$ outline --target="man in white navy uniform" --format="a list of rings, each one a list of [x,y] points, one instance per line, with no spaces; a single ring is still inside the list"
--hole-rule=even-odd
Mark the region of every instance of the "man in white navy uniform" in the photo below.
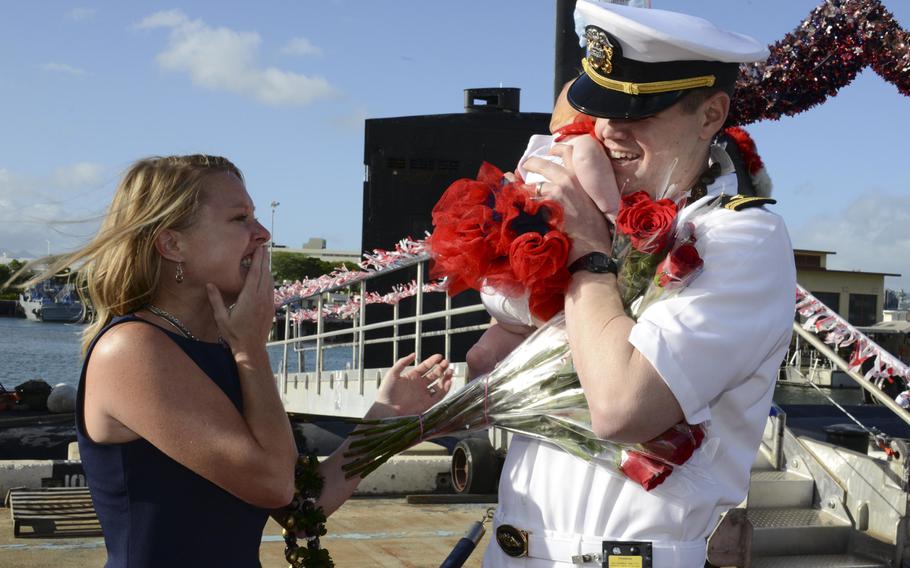
[[[728,156],[713,142],[727,117],[739,63],[764,60],[768,50],[750,37],[722,31],[702,19],[680,14],[578,0],[575,19],[587,42],[584,71],[569,89],[568,100],[577,109],[596,118],[596,143],[604,145],[603,167],[623,194],[644,190],[655,197],[670,184],[690,194],[679,219],[695,219],[696,245],[705,269],[677,295],[651,305],[635,322],[624,314],[610,260],[611,238],[607,223],[573,174],[570,147],[558,146],[565,167],[537,157],[524,165],[548,179],[539,189],[547,198],[559,200],[566,209],[565,229],[573,241],[565,313],[573,359],[590,408],[594,431],[603,438],[630,443],[647,441],[683,420],[706,427],[706,440],[688,463],[708,474],[690,479],[675,473],[651,493],[615,472],[576,458],[549,444],[515,436],[502,472],[494,535],[484,558],[484,567],[637,566],[659,568],[702,568],[706,558],[706,538],[724,511],[739,504],[746,496],[750,472],[769,411],[777,370],[789,343],[794,312],[795,274],[791,243],[782,219],[762,205],[771,199],[746,198],[690,216],[721,193],[734,197],[740,182]]]

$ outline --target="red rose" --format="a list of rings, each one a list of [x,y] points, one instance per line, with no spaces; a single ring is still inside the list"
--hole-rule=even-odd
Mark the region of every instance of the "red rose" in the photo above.
[[[562,207],[555,201],[533,199],[533,190],[521,182],[507,182],[499,169],[485,162],[481,167],[476,180],[461,179],[451,184],[433,209],[434,232],[427,240],[434,257],[430,277],[448,277],[448,294],[454,295],[468,288],[479,289],[485,284],[508,296],[529,292],[533,313],[547,319],[562,308],[563,296],[569,277],[565,264],[570,246],[569,238],[560,230],[564,214]]]
[[[564,308],[565,298],[565,291],[571,276],[565,268],[546,280],[531,288],[529,298],[529,309],[532,315],[540,320],[547,321]]]
[[[484,277],[485,284],[503,295],[511,297],[522,295],[525,290],[524,284],[516,278],[507,256],[496,256],[486,270]]]
[[[564,211],[560,203],[556,201],[547,199],[528,199],[525,204],[524,211],[532,216],[541,213],[544,220],[551,230],[561,230],[564,216]],[[529,194],[533,191],[530,186],[525,186]]]
[[[431,272],[432,277],[449,276],[449,292],[452,296],[467,288],[477,288],[494,257],[493,248],[490,241],[491,235],[498,234],[498,226],[494,219],[492,210],[479,204],[466,209],[463,217],[450,219],[448,223],[438,225],[427,241],[433,253],[435,262]]]
[[[544,235],[533,232],[520,235],[512,242],[509,252],[510,263],[517,279],[530,288],[534,287],[536,283],[549,278],[565,267],[570,247],[570,243],[566,235],[558,231],[550,231]]]
[[[621,197],[621,208],[631,207],[642,201],[651,201],[651,198],[649,194],[643,191],[638,191]]]
[[[657,283],[661,288],[670,289],[678,288],[685,284],[700,271],[703,266],[703,261],[694,245],[690,243],[685,243],[672,250],[658,266],[656,273],[657,277]]]
[[[487,162],[483,162],[478,170],[477,179],[478,181],[495,185],[502,185],[504,182],[504,177],[502,171],[495,166]]]
[[[452,218],[458,218],[464,216],[470,208],[479,205],[484,205],[492,207],[491,198],[493,185],[464,178],[457,180],[448,187],[434,207],[431,213],[433,225],[438,226],[450,222]]]
[[[634,248],[642,253],[653,254],[662,251],[666,246],[673,227],[677,211],[677,207],[675,203],[667,199],[653,201],[643,192],[639,192],[623,197],[623,202],[618,214],[616,224],[618,230],[629,237]]]
[[[704,434],[702,427],[698,425],[692,426],[682,421],[653,439],[641,444],[643,452],[649,456],[678,465],[684,464],[701,444]]]
[[[618,468],[630,479],[640,484],[645,490],[649,491],[662,483],[673,471],[672,467],[636,452],[630,451],[626,455]]]
[[[527,192],[523,191],[519,184],[507,184],[497,190],[495,200],[495,212],[501,216],[500,232],[495,246],[498,254],[507,255],[511,244],[518,235],[511,225],[513,220],[521,214],[527,201]]]

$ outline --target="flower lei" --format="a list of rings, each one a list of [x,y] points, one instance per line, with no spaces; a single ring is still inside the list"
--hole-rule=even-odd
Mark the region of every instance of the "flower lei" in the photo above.
[[[299,456],[295,469],[295,494],[291,502],[286,508],[287,515],[283,521],[284,528],[282,532],[286,544],[285,557],[292,568],[333,568],[334,563],[326,549],[320,547],[319,538],[326,534],[326,516],[322,508],[314,504],[321,494],[324,484],[324,479],[318,470],[319,462],[314,453]],[[297,537],[302,532],[307,542],[305,547],[298,546]]]
[[[469,288],[479,290],[489,287],[512,297],[528,291],[530,312],[540,319],[547,320],[563,308],[565,292],[570,276],[566,266],[570,244],[568,237],[562,232],[563,208],[552,200],[534,198],[532,189],[521,181],[509,182],[498,168],[484,162],[475,180],[461,178],[450,185],[432,211],[434,231],[427,241],[435,260],[430,274],[432,278],[448,277],[448,293],[453,296]]]

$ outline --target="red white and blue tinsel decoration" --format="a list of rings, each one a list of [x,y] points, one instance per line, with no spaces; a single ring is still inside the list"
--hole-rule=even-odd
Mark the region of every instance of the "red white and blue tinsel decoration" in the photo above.
[[[728,125],[746,125],[758,121],[795,115],[822,103],[852,81],[860,70],[868,66],[887,81],[895,85],[902,95],[910,96],[910,34],[898,25],[890,12],[877,0],[828,0],[820,5],[791,33],[769,47],[770,55],[766,62],[741,65]]]

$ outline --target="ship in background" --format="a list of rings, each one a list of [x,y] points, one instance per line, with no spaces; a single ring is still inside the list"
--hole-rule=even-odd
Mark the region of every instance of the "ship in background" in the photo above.
[[[23,291],[19,296],[18,302],[27,318],[34,321],[69,323],[77,323],[82,322],[86,312],[74,285],[68,282],[62,283],[55,278],[51,278],[35,285]]]

